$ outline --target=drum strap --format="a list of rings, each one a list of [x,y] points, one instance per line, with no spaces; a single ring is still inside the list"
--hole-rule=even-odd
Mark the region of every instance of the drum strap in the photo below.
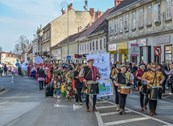
[[[129,75],[129,79],[126,77],[127,76],[121,73],[122,75],[126,80],[127,81],[126,84],[129,82],[130,82],[130,73]]]
[[[155,79],[156,80],[156,84],[157,84],[157,80],[156,71],[155,73],[153,81],[153,85],[154,83]]]

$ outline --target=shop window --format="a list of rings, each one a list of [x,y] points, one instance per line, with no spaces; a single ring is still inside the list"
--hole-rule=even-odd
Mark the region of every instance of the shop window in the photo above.
[[[102,50],[102,39],[100,39],[100,50]]]
[[[137,56],[131,56],[131,62],[138,64],[137,63]]]
[[[151,46],[148,46],[148,63],[151,63]]]
[[[96,50],[98,50],[98,41],[96,39]]]
[[[164,58],[165,56],[165,60],[168,64],[169,63],[172,61],[172,45],[166,45],[164,50],[165,50],[164,54],[165,52],[164,56],[165,54]]]

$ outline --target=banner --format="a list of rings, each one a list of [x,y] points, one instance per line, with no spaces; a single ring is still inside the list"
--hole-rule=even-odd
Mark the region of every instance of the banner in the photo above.
[[[107,53],[103,53],[105,54],[91,54],[87,55],[87,60],[91,58],[94,59],[94,66],[97,67],[101,75],[101,78],[98,80],[99,84],[99,95],[97,96],[101,97],[106,96],[113,95],[113,90],[110,78],[110,71],[111,73],[110,66],[110,55]]]
[[[138,44],[131,44],[131,56],[138,56],[139,53],[139,49]]]
[[[34,62],[35,64],[39,64],[43,63],[43,59],[39,56],[37,56],[36,58],[35,56]]]

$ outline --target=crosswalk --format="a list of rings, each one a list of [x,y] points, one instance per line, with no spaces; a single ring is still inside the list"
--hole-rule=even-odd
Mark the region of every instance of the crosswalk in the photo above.
[[[118,113],[115,108],[115,104],[109,101],[103,100],[97,102],[97,106],[98,112],[95,113],[97,118],[98,124],[100,126],[147,126],[173,126],[173,124],[171,124],[162,120],[158,119],[154,117],[151,117],[143,113],[141,113],[137,111],[133,110],[129,108],[126,108],[126,113],[128,114],[123,115],[119,115],[119,111]]]

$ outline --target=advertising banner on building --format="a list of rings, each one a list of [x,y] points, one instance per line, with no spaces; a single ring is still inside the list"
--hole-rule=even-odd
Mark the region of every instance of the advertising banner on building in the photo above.
[[[105,54],[91,54],[87,55],[87,60],[91,58],[94,59],[94,66],[97,67],[101,75],[101,77],[99,81],[98,79],[99,85],[99,97],[113,95],[113,90],[110,78],[110,55],[107,53],[103,53]]]
[[[131,44],[131,56],[138,56],[139,53],[139,49],[138,44]]]

